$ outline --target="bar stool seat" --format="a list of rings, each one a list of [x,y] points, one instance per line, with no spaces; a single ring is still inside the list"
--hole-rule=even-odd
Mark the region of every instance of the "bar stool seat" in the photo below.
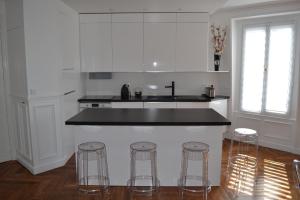
[[[130,175],[130,179],[128,180],[127,185],[130,191],[135,192],[148,193],[156,191],[158,188],[160,183],[157,177],[157,171],[156,144],[150,142],[146,142],[137,142],[130,145],[131,157]]]
[[[203,198],[207,200],[207,196],[210,189],[210,184],[208,178],[208,159],[209,145],[199,142],[191,141],[193,142],[187,142],[182,145],[182,157],[181,172],[180,177],[178,181],[178,185],[181,191],[181,197],[183,198],[184,192],[203,192]],[[194,168],[191,167],[192,164],[196,162],[193,161],[197,161],[197,165],[194,165]],[[202,172],[200,171],[202,167]]]
[[[246,128],[238,128],[234,130],[236,131],[235,132],[241,135],[256,135],[257,133],[257,131],[252,129]]]
[[[77,161],[77,171],[78,187],[79,191],[87,193],[93,193],[107,190],[109,186],[110,182],[109,180],[107,160],[106,149],[105,144],[101,142],[87,142],[79,145],[78,144]]]

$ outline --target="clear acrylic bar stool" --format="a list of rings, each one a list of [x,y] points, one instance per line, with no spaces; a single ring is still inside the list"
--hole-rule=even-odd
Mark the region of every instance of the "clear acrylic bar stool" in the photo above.
[[[181,200],[184,196],[184,192],[201,193],[203,194],[203,199],[208,199],[208,193],[210,189],[210,184],[208,178],[208,159],[209,145],[204,143],[198,142],[188,142],[183,144],[182,155],[181,172],[180,177],[178,181],[178,185],[180,189]],[[202,172],[200,171],[202,167]]]
[[[238,128],[236,129],[235,129],[231,139],[231,143],[230,146],[228,164],[229,166],[238,165],[243,165],[243,167],[248,168],[254,168],[257,166],[258,160],[258,135],[256,130],[245,128]]]
[[[243,198],[241,192],[250,190],[254,190],[256,186],[256,177],[258,161],[259,157],[258,156],[258,135],[256,130],[245,128],[236,128],[233,134],[231,140],[228,159],[227,172],[226,183],[227,181],[227,191],[228,195],[232,198],[236,198],[238,197]]]
[[[100,142],[87,142],[79,145],[77,155],[77,173],[78,187],[79,191],[86,193],[107,192],[110,183],[109,179],[107,159],[106,150],[105,144]]]
[[[157,177],[157,159],[156,144],[149,142],[137,142],[130,145],[131,156],[130,177],[127,184],[131,192],[147,193],[151,193],[158,190],[159,185],[159,181]]]

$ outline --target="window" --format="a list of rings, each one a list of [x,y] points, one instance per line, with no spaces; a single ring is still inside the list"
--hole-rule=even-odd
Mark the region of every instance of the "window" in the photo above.
[[[277,25],[269,24],[267,25],[248,26],[244,28],[243,52],[241,76],[241,101],[240,105],[242,111],[257,113],[277,114],[286,115],[289,113],[291,96],[294,48],[294,24],[289,24]]]

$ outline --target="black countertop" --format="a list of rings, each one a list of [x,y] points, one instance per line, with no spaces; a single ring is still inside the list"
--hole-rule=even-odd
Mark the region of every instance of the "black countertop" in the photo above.
[[[143,96],[139,98],[138,98],[134,96],[128,99],[123,99],[119,96],[96,96],[98,95],[91,96],[87,95],[77,100],[81,103],[100,102],[209,102],[222,99],[229,99],[229,96],[224,96],[218,95],[214,98],[211,98],[204,95],[194,95],[192,96],[188,95],[184,95],[176,96],[173,98],[170,96]]]
[[[218,113],[212,109],[85,109],[78,114],[71,118],[64,123],[67,125],[104,125],[127,126],[193,126],[216,126],[231,125],[231,122]]]

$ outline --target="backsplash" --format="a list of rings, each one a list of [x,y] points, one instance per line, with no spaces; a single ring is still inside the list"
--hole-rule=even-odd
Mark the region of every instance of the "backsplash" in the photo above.
[[[170,85],[171,81],[175,81],[176,88],[175,95],[200,95],[204,93],[205,87],[213,84],[215,86],[217,95],[226,95],[230,96],[230,73],[206,73],[200,72],[178,73],[174,72],[166,73],[112,73],[112,79],[102,80],[89,80],[87,75],[85,86],[87,95],[120,95],[120,89],[123,84],[128,83],[132,92],[133,92],[136,87],[142,88],[143,95],[171,95],[171,89],[165,88],[166,85]]]

